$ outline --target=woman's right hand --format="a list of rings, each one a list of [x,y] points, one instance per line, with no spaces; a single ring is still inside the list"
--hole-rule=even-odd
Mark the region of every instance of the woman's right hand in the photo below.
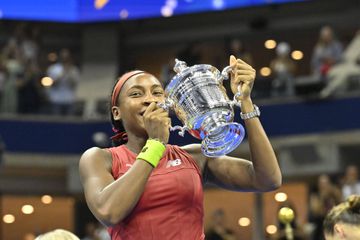
[[[164,109],[157,106],[156,102],[152,102],[148,107],[144,113],[143,115],[144,123],[145,128],[148,134],[148,137],[153,139],[157,139],[163,143],[165,144],[168,143],[170,133],[169,130],[171,124],[171,120],[169,116],[167,111],[164,110]]]

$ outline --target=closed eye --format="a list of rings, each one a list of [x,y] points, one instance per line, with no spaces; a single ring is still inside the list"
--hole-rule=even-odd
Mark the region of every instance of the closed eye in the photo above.
[[[142,93],[140,92],[133,92],[128,95],[131,97],[138,97],[142,96]]]
[[[156,91],[152,94],[159,96],[161,96],[165,93],[162,91]]]

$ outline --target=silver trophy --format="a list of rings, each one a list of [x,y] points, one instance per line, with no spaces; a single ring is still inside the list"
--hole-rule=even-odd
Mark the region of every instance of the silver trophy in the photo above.
[[[185,126],[174,126],[169,130],[180,130],[179,135],[183,136],[186,130],[194,137],[202,140],[202,152],[207,156],[211,157],[224,155],[235,149],[242,141],[245,135],[245,131],[242,125],[233,121],[234,115],[233,106],[241,104],[236,99],[240,94],[240,92],[235,95],[233,100],[230,101],[221,82],[229,78],[230,66],[227,67],[221,72],[216,68],[210,65],[202,64],[189,67],[184,61],[177,60],[173,70],[177,73],[172,79],[166,88],[165,93],[167,97],[165,103],[159,105],[165,109],[172,109]]]

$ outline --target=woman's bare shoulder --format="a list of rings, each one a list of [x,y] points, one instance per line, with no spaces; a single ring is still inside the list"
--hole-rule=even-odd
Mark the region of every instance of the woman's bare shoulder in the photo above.
[[[79,162],[80,172],[83,168],[85,170],[91,168],[104,168],[108,170],[109,171],[111,171],[112,163],[112,157],[111,153],[108,149],[104,149],[96,147],[92,147],[85,151],[82,155]]]
[[[192,155],[193,154],[197,154],[201,153],[201,145],[199,144],[189,144],[187,145],[186,145],[179,147],[188,153]]]
[[[195,161],[200,169],[201,172],[203,172],[205,165],[206,161],[206,157],[203,154],[201,150],[201,144],[188,144],[190,145],[185,145],[180,148],[182,149],[187,152],[187,153],[191,155],[191,156]]]

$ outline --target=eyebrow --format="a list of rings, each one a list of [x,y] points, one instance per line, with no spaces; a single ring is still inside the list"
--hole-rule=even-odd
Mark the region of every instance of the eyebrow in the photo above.
[[[145,86],[139,85],[135,85],[131,86],[128,90],[128,91],[135,88],[142,89],[143,91],[144,87]],[[151,90],[156,89],[154,88],[161,87],[161,88],[163,87],[159,84],[155,84],[151,86]]]

